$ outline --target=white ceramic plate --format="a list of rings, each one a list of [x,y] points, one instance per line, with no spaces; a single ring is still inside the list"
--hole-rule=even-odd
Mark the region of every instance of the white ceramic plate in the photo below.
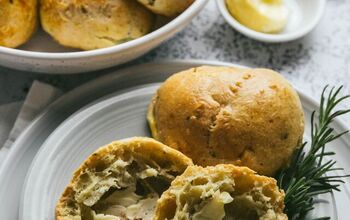
[[[151,98],[160,84],[156,83],[150,84],[146,83],[135,89],[131,89],[127,92],[121,92],[97,103],[76,114],[61,125],[54,131],[43,145],[34,160],[29,171],[23,192],[23,196],[20,211],[20,219],[27,220],[35,220],[54,219],[54,207],[60,195],[69,181],[72,174],[85,159],[94,151],[99,147],[108,143],[114,140],[135,136],[150,136],[146,120],[146,111]],[[339,219],[345,219],[346,214],[340,211],[342,208],[350,205],[350,199],[346,193],[349,192],[349,181],[342,188],[343,192],[333,195],[325,195],[318,198],[320,202],[310,218],[317,217],[330,216],[332,220]],[[346,136],[328,146],[333,149],[338,153],[335,158],[338,162],[338,166],[347,167],[346,171],[350,172],[350,164],[346,157],[350,152],[349,146],[346,144],[350,136]],[[147,69],[143,68],[143,72],[140,77],[153,75],[152,82],[160,82],[170,75],[166,65],[156,69]],[[308,98],[300,93],[301,99],[306,115],[308,122],[312,111],[318,107]],[[305,138],[309,140],[310,125],[306,122],[306,132]],[[336,122],[335,126],[338,130],[339,125]]]
[[[160,84],[147,84],[142,87],[131,91],[120,94],[95,104],[66,121],[57,129],[52,134],[44,144],[38,153],[29,171],[28,176],[23,193],[23,198],[20,213],[20,219],[27,220],[35,220],[54,219],[54,207],[60,195],[69,181],[72,174],[87,157],[99,147],[112,141],[124,138],[136,136],[148,136],[150,135],[147,125],[146,118],[146,114],[148,103]],[[314,215],[329,216],[333,219],[337,219],[334,199],[329,195],[320,197],[324,201],[318,204],[318,208]],[[310,109],[306,108],[306,116],[309,117],[311,112]]]
[[[21,191],[26,173],[33,158],[42,144],[55,128],[65,119],[69,117],[72,113],[88,103],[105,95],[113,93],[122,89],[144,84],[163,81],[172,73],[195,66],[204,65],[232,65],[227,63],[217,62],[187,60],[189,61],[174,61],[155,64],[146,64],[117,71],[88,83],[63,96],[29,126],[21,135],[12,147],[0,170],[0,180],[1,184],[0,191],[0,207],[1,219],[12,220],[18,219],[18,210]],[[337,159],[342,167],[346,167],[349,174],[350,162],[346,160],[349,153],[349,149],[346,143],[350,143],[350,136],[348,135],[337,142],[337,148],[339,153]],[[336,195],[338,199],[337,206],[337,210],[347,210],[348,205],[348,198],[350,198],[349,187],[348,181],[343,189],[343,193]],[[316,108],[315,103],[301,94],[304,106],[308,109],[312,109]],[[335,126],[338,131],[345,130],[345,129],[338,120]],[[346,212],[342,211],[340,215],[342,214],[346,216]],[[70,177],[70,172],[65,175]],[[341,217],[338,219],[347,219]],[[25,209],[26,205],[22,207]]]
[[[238,22],[235,18],[231,15],[226,6],[226,0],[216,0],[219,10],[224,18],[228,23],[231,26],[236,30],[248,37],[261,41],[271,43],[285,42],[294,40],[304,36],[310,32],[318,23],[323,15],[326,3],[326,0],[285,0],[285,3],[289,10],[289,15],[288,22],[285,29],[281,33],[273,34],[269,34],[258,32],[247,27]]]
[[[60,46],[52,40],[53,39],[41,30],[25,45],[17,49],[7,48],[0,46],[0,65],[15,69],[27,71],[47,73],[59,73],[63,74],[72,73],[78,73],[97,70],[118,65],[139,57],[171,37],[184,28],[201,10],[209,0],[196,0],[192,5],[181,14],[171,21],[163,26],[144,36],[122,44],[110,47],[88,51],[76,51],[66,48]]]

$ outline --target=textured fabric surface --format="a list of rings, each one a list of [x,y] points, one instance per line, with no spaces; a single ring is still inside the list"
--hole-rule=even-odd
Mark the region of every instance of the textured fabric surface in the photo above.
[[[24,102],[15,102],[7,104],[0,106],[0,165],[4,159],[6,154],[10,148],[13,143],[21,133],[42,111],[52,102],[61,95],[61,91],[58,89],[48,84],[43,83],[36,81],[34,81],[28,93]]]

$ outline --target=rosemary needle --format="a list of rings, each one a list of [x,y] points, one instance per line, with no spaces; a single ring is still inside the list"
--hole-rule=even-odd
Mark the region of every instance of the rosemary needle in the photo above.
[[[337,134],[333,133],[334,129],[330,125],[334,119],[349,112],[350,109],[339,110],[335,110],[336,106],[343,101],[350,98],[350,95],[338,97],[341,90],[342,86],[336,89],[333,87],[326,95],[327,85],[322,92],[319,109],[317,118],[314,110],[311,116],[311,137],[310,150],[305,151],[306,141],[294,154],[290,166],[282,170],[278,173],[276,178],[280,187],[285,191],[285,212],[291,220],[300,220],[305,219],[306,215],[314,208],[314,196],[326,193],[332,192],[333,190],[340,191],[339,185],[344,182],[342,179],[349,176],[335,176],[327,175],[332,171],[344,169],[340,168],[335,168],[336,161],[332,160],[325,160],[325,158],[336,153],[326,149],[326,144],[340,137],[348,131]],[[329,219],[329,217],[318,218],[321,219]]]

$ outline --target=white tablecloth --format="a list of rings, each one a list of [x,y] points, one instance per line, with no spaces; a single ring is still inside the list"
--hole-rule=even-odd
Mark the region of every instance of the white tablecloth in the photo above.
[[[59,97],[62,93],[60,90],[48,84],[43,83],[38,81],[34,81],[24,101],[15,102],[3,105],[0,106],[0,166],[12,144],[26,127],[51,103]]]

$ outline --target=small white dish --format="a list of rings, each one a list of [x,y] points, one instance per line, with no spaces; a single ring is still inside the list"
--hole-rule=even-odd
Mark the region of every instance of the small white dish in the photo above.
[[[324,12],[326,0],[285,0],[285,4],[289,10],[289,16],[287,25],[284,30],[280,33],[274,34],[269,34],[258,32],[247,27],[243,25],[234,18],[230,13],[226,5],[226,0],[216,0],[220,12],[229,25],[239,32],[246,36],[259,41],[270,43],[276,43],[292,41],[302,37],[309,33],[317,25],[321,18]]]
[[[121,64],[137,58],[154,48],[186,27],[190,22],[201,10],[206,4],[208,0],[195,0],[191,6],[178,16],[166,24],[146,35],[131,41],[110,47],[87,51],[79,51],[60,46],[49,36],[41,30],[37,32],[33,38],[26,44],[16,49],[4,47],[0,46],[0,65],[6,67],[25,71],[46,73],[51,74],[58,73],[62,74],[79,73],[103,69]]]

